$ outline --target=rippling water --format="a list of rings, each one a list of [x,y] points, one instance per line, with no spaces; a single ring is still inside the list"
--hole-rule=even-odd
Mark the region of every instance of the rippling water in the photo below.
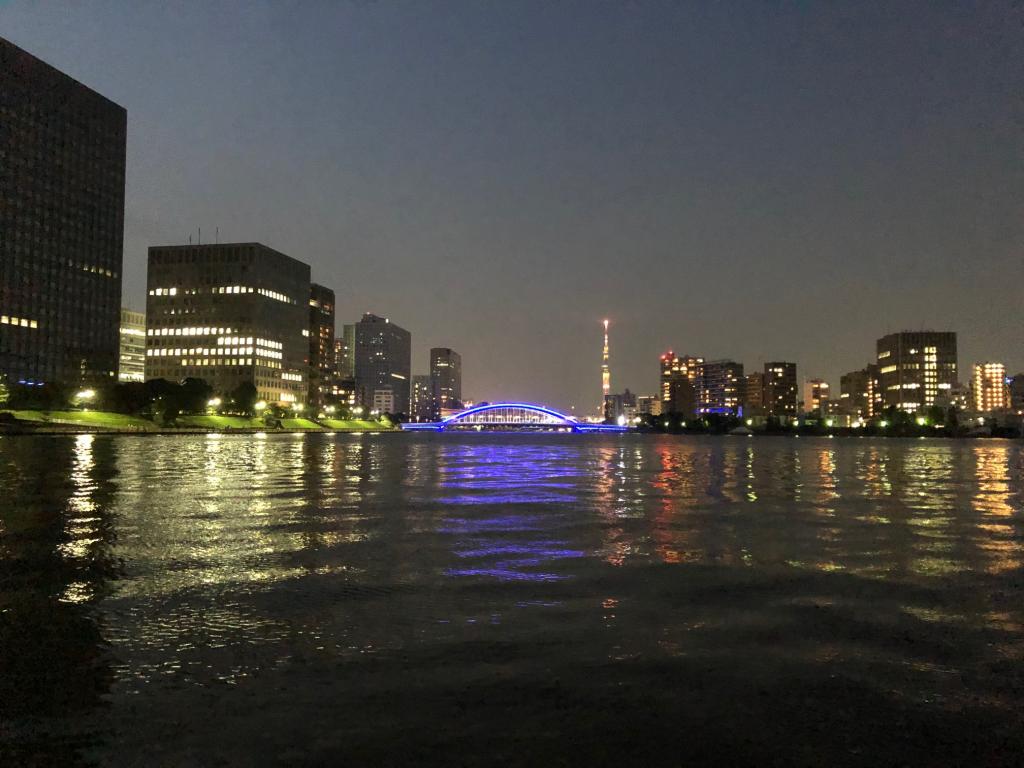
[[[0,758],[15,764],[617,764],[675,765],[694,760],[736,764],[1020,764],[1024,750],[1024,451],[1014,442],[637,436],[315,435],[0,438]]]

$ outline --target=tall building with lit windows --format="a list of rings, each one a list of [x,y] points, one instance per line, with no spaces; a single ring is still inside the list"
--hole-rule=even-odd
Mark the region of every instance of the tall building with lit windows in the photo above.
[[[188,377],[204,379],[219,394],[227,394],[244,382],[255,384],[260,400],[286,405],[306,403],[308,388],[310,266],[259,243],[231,243],[227,244],[161,246],[149,248],[147,286],[146,379],[181,380]]]
[[[974,410],[984,413],[1006,410],[1010,407],[1010,402],[1005,365],[997,362],[974,363],[971,388]]]
[[[122,308],[119,333],[120,343],[118,377],[118,382],[143,382],[145,378],[146,343],[145,324],[145,313],[133,311],[127,308]]]
[[[903,411],[914,412],[946,401],[957,384],[957,345],[955,332],[905,331],[887,335],[877,340],[877,360],[882,408],[893,406]]]
[[[438,415],[443,411],[461,408],[462,395],[461,388],[462,375],[461,356],[453,350],[448,348],[430,348],[430,370],[432,394],[434,408]]]
[[[881,396],[880,392],[878,366],[870,364],[863,369],[852,371],[842,375],[840,379],[840,395],[838,403],[839,412],[854,418],[866,419],[878,415],[881,411]]]
[[[797,416],[798,384],[796,363],[788,362],[769,362],[764,365],[763,407],[767,415],[782,420]]]
[[[331,394],[331,389],[335,373],[334,345],[335,325],[335,295],[333,290],[313,283],[310,287],[309,310],[309,346],[308,363],[309,367],[308,402],[314,406],[324,405]]]
[[[413,375],[412,381],[410,409],[410,416],[413,421],[420,422],[432,421],[436,419],[431,378],[429,374]]]
[[[830,398],[830,385],[822,379],[815,378],[804,381],[803,408],[804,413],[821,417],[827,415]]]
[[[662,413],[671,414],[694,415],[697,409],[702,366],[704,362],[703,358],[691,356],[680,357],[669,351],[660,357],[660,392],[662,403]]]
[[[745,385],[743,364],[730,360],[716,360],[703,363],[700,368],[699,404],[698,411],[703,414],[725,414],[738,415],[742,407]]]
[[[411,335],[408,331],[393,323],[388,319],[367,312],[355,326],[355,373],[356,397],[359,404],[365,407],[394,414],[409,414],[411,375]]]
[[[127,115],[125,109],[0,37],[0,373],[13,383],[62,382],[72,386],[113,380],[118,373],[125,185]]]
[[[354,379],[355,375],[355,324],[344,324],[340,334],[335,341],[335,363],[337,376],[342,379]]]

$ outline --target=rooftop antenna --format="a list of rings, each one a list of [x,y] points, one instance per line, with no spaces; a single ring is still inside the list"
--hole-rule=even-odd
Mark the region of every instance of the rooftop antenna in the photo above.
[[[215,243],[219,245],[219,226],[217,226],[215,232]]]
[[[190,232],[189,237],[189,243],[191,246],[192,242],[192,235]]]
[[[199,227],[198,230],[198,245],[201,245],[201,227]]]

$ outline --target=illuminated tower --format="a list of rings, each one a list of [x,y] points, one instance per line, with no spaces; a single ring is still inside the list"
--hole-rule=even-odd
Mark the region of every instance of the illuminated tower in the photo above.
[[[604,330],[604,337],[602,359],[602,385],[603,397],[606,398],[610,393],[610,379],[609,356],[609,343],[608,334],[609,322],[606,318],[603,322]]]

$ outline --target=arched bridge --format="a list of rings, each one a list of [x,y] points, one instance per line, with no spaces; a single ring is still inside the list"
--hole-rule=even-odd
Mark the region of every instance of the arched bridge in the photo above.
[[[628,428],[624,426],[586,423],[543,406],[525,403],[492,403],[467,409],[438,422],[406,423],[402,425],[403,430],[420,431],[490,431],[557,432],[625,432]]]

